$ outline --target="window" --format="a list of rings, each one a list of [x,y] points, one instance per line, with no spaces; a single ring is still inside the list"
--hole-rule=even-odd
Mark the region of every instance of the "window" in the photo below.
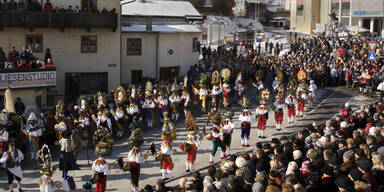
[[[26,38],[26,47],[31,47],[32,51],[35,52],[42,52],[43,50],[42,39],[42,35],[27,35]]]
[[[338,18],[339,16],[339,0],[332,0],[331,5],[331,13],[335,13]]]
[[[193,40],[193,52],[199,52],[200,51],[200,47],[199,42],[197,37],[194,37]]]
[[[128,38],[127,41],[127,55],[135,56],[136,55],[141,55],[142,53],[142,39],[138,38]]]
[[[132,83],[141,83],[142,81],[143,75],[143,71],[141,70],[132,70],[131,73],[131,79]]]
[[[95,36],[82,36],[81,41],[81,52],[84,53],[96,53],[97,51],[97,37]]]
[[[97,4],[96,0],[81,0],[81,10],[84,12],[94,12],[95,10],[96,8],[97,10]]]
[[[342,16],[349,16],[350,14],[350,0],[342,0],[342,7],[341,12]]]
[[[297,10],[296,14],[299,15],[303,15],[304,5],[304,0],[297,0],[296,2]]]

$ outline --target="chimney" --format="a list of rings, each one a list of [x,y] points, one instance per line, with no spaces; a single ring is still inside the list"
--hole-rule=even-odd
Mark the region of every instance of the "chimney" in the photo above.
[[[146,31],[152,31],[152,17],[148,17],[146,23]]]

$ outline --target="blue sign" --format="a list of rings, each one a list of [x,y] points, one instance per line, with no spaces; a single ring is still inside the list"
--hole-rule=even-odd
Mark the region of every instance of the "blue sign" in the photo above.
[[[169,55],[173,55],[174,52],[173,49],[169,49],[168,52]]]
[[[375,53],[374,52],[370,52],[368,56],[368,60],[371,61],[375,61]]]

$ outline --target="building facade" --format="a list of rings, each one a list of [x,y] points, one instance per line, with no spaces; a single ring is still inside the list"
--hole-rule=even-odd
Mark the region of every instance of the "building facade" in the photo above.
[[[201,20],[201,16],[191,3],[180,1],[153,1],[147,0],[145,1],[138,1],[126,4],[122,3],[122,64],[121,71],[122,79],[122,84],[136,83],[145,81],[146,79],[167,80],[173,80],[174,78],[186,75],[190,67],[198,63],[200,47],[199,43],[201,30],[191,24],[194,21]]]
[[[80,95],[92,94],[96,91],[101,90],[106,92],[116,88],[120,85],[120,66],[121,62],[120,51],[120,0],[100,0],[96,1],[90,0],[68,0],[64,1],[60,0],[50,0],[53,7],[65,11],[52,12],[38,11],[31,12],[27,10],[14,12],[10,11],[0,11],[0,45],[7,54],[12,45],[19,51],[24,47],[31,47],[34,55],[42,60],[44,59],[45,51],[48,47],[52,55],[52,59],[56,70],[56,85],[49,88],[43,84],[37,88],[25,87],[21,90],[16,89],[14,93],[15,97],[22,96],[27,104],[54,104],[58,98],[64,97],[68,101],[74,100]],[[37,102],[37,97],[42,98],[41,102]],[[67,11],[70,9],[77,9],[80,11]]]
[[[291,0],[291,30],[306,33],[312,33],[317,23],[325,25],[331,22],[329,15],[333,13],[337,16],[338,22],[344,26],[358,26],[362,28],[368,29],[370,33],[374,33],[375,35],[384,37],[384,0],[320,0],[322,1],[314,0]]]

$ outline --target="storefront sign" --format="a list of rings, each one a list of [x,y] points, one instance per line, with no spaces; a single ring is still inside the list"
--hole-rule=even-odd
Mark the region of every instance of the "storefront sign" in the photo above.
[[[7,88],[9,83],[11,83],[11,88],[24,88],[45,87],[49,87],[56,86],[56,71],[31,71],[29,72],[22,72],[4,73],[0,73],[0,89],[5,89]]]
[[[355,17],[380,17],[384,16],[384,13],[383,8],[384,8],[382,0],[353,0],[355,1],[351,1],[352,5],[352,15]]]

